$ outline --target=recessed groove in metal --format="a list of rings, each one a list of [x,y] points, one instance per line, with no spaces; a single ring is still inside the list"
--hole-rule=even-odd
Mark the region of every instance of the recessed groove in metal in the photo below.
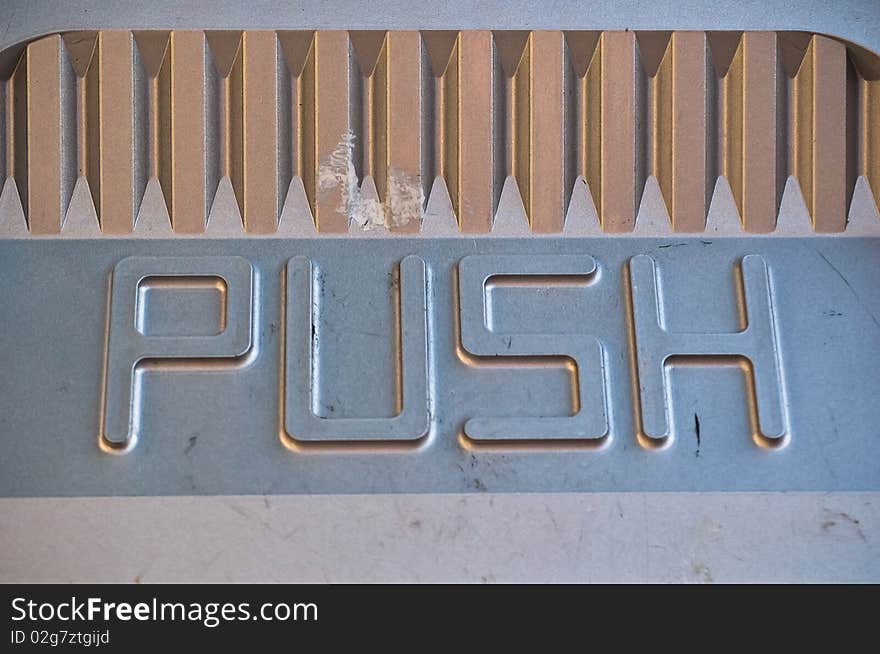
[[[431,193],[447,193],[461,233],[489,233],[507,181],[512,178],[531,232],[562,233],[574,189],[585,181],[602,232],[632,232],[647,179],[656,178],[674,232],[702,232],[721,177],[727,184],[744,232],[774,232],[786,181],[794,176],[815,232],[843,232],[857,180],[863,176],[877,201],[880,185],[880,66],[875,55],[828,37],[800,32],[318,31],[244,31],[91,31],[49,35],[28,44],[1,92],[0,176],[12,178],[30,234],[60,234],[79,179],[84,181],[102,234],[134,234],[147,187],[156,179],[174,233],[206,233],[215,203],[223,203],[227,178],[243,233],[279,234],[286,207],[308,208],[316,232],[344,233],[351,226],[411,233],[420,231]]]

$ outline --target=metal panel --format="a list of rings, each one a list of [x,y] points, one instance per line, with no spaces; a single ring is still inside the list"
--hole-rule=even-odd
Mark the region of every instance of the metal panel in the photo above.
[[[510,1],[502,5],[449,1],[424,12],[407,2],[129,4],[8,0],[0,46],[0,336],[10,324],[30,328],[0,353],[0,442],[31,439],[34,424],[44,450],[21,457],[4,449],[1,477],[30,478],[15,494],[52,494],[46,484],[69,488],[65,454],[82,447],[83,477],[138,467],[147,451],[166,457],[165,465],[192,482],[160,491],[213,492],[204,485],[230,474],[221,448],[239,441],[272,443],[272,457],[300,454],[282,447],[280,340],[260,352],[270,375],[198,369],[146,372],[144,389],[156,429],[116,458],[99,450],[100,400],[111,271],[125,256],[252,258],[258,285],[256,316],[283,317],[283,277],[288,259],[306,254],[331,284],[358,289],[366,297],[355,312],[324,303],[325,318],[342,330],[326,330],[317,372],[330,380],[340,361],[360,361],[365,372],[338,394],[354,418],[388,418],[395,411],[399,382],[392,382],[396,342],[394,295],[367,266],[385,264],[391,274],[405,253],[426,257],[426,282],[437,274],[448,294],[439,299],[440,314],[455,314],[456,264],[485,246],[463,241],[437,255],[412,242],[374,254],[375,239],[313,253],[301,240],[314,238],[314,33],[286,29],[568,29],[561,78],[555,77],[553,54],[540,48],[529,61],[538,90],[562,81],[563,177],[527,181],[569,207],[562,218],[528,206],[524,172],[558,164],[551,146],[506,186],[508,146],[494,147],[476,131],[462,152],[470,154],[464,180],[476,179],[475,200],[494,207],[475,215],[459,215],[457,31],[422,32],[422,81],[413,85],[414,59],[396,59],[392,31],[378,63],[388,56],[390,163],[416,161],[425,199],[422,237],[443,240],[458,233],[494,229],[496,235],[562,230],[583,243],[562,255],[595,258],[591,292],[606,280],[607,265],[648,254],[655,262],[667,328],[672,331],[733,332],[743,328],[735,257],[757,253],[768,264],[771,297],[779,300],[777,269],[783,265],[801,273],[783,279],[783,296],[795,283],[800,304],[774,304],[791,438],[783,448],[762,449],[750,438],[744,410],[746,372],[732,365],[673,359],[667,380],[673,438],[636,466],[618,466],[620,449],[635,447],[634,403],[612,399],[607,448],[586,452],[564,443],[588,478],[598,466],[608,487],[627,488],[659,460],[682,454],[700,468],[694,492],[486,494],[471,491],[521,489],[504,457],[528,456],[536,474],[552,480],[558,468],[537,449],[473,441],[456,461],[473,472],[465,494],[280,496],[269,480],[259,485],[273,496],[2,499],[0,578],[7,581],[590,581],[877,580],[877,494],[831,491],[848,485],[845,471],[858,452],[865,467],[877,456],[861,446],[875,433],[877,215],[871,192],[880,188],[880,17],[872,0],[844,0],[835,4],[770,2],[681,3],[658,0],[651,7],[587,0],[569,5]],[[701,262],[663,256],[743,233],[724,166],[722,97],[741,32],[666,32],[653,39],[642,30],[815,30],[847,40],[844,63],[839,40],[804,33],[781,33],[773,149],[779,169],[753,182],[782,194],[776,234],[805,236],[846,227],[844,244],[812,237],[789,241],[777,257],[778,237],[731,246],[737,253]],[[270,67],[255,63],[253,83],[277,95],[238,95],[246,62],[232,62],[232,77],[221,77],[210,38],[205,62],[206,241],[177,250],[162,240],[106,244],[94,262],[88,241],[119,231],[137,238],[190,240],[171,228],[170,34],[149,29],[224,29],[223,52],[241,31],[279,29],[273,86]],[[635,228],[648,239],[608,258],[595,209],[601,211],[601,56],[594,56],[603,29],[636,31],[643,142],[633,142],[646,180]],[[487,307],[498,334],[486,335],[488,344],[513,335],[571,342],[598,319],[592,310],[533,311],[583,290],[577,278],[497,276],[488,284]],[[28,135],[20,127],[52,107],[27,104],[20,43],[58,29],[85,30],[63,33],[59,81],[36,86],[40,99],[59,94],[60,137],[31,162],[45,162],[55,148],[59,183],[41,187],[36,205],[59,204],[53,229],[52,217],[38,218],[28,230]],[[495,393],[520,392],[522,409],[535,388],[560,417],[573,407],[576,375],[564,354],[559,370],[518,365],[515,371],[454,347],[479,380],[451,389],[456,417],[476,408],[492,419]],[[192,278],[143,286],[155,311],[143,318],[142,331],[176,336],[214,333],[221,328],[222,292]],[[740,453],[714,451],[730,439],[759,452],[782,476],[799,467],[802,483],[772,493],[706,492],[715,470],[745,465]],[[516,132],[545,142],[558,126],[558,107],[541,91]],[[464,113],[473,130],[481,124],[508,125],[506,95],[465,96],[477,113]],[[554,244],[511,241],[476,256],[540,258],[561,256]],[[416,488],[411,474],[431,473],[432,467],[412,467],[417,449],[392,462],[408,471],[361,487]],[[376,168],[357,169],[357,187],[363,185],[371,207],[387,202]],[[239,254],[239,244],[221,239],[266,231],[286,241],[262,257],[262,240]],[[612,382],[630,392],[635,365],[608,364]],[[361,231],[379,212],[361,213],[352,233],[386,237],[382,230]],[[235,129],[258,116],[260,134],[238,141]],[[263,62],[273,32],[260,31],[252,55]],[[230,489],[255,453],[238,449]],[[776,223],[776,208],[746,221],[751,229]],[[120,47],[135,27],[130,77]],[[705,38],[711,66],[702,82],[698,42]],[[64,243],[43,242],[36,231],[62,229]],[[353,120],[381,135],[380,96],[374,121]],[[275,116],[276,173],[267,159]],[[822,376],[800,381],[807,357]],[[370,444],[368,463],[394,455]],[[131,148],[122,140],[131,96]],[[212,427],[221,427],[210,456],[203,455]],[[812,444],[808,457],[790,456],[802,447],[801,434]],[[354,248],[360,265],[336,266]],[[249,219],[243,191],[260,205]],[[694,241],[666,232],[706,231]],[[876,488],[876,473],[860,476],[864,488]],[[439,335],[460,342],[454,322]],[[705,178],[699,177],[701,139],[706,151]],[[231,117],[226,138],[215,119]],[[255,148],[249,163],[236,144]],[[271,336],[284,322],[261,323]],[[309,450],[312,462],[335,451]]]
[[[346,237],[325,239],[15,240],[0,243],[3,273],[1,349],[8,374],[0,380],[3,434],[0,491],[3,495],[160,494],[518,490],[877,490],[878,367],[880,363],[879,239],[851,237],[618,239],[589,238],[357,239]],[[205,317],[184,311],[185,296],[155,304],[158,325],[178,319],[175,335],[138,336],[142,349],[125,354],[119,348],[138,333],[137,280],[161,275],[180,280],[207,274],[226,280],[225,335],[206,337]],[[140,383],[131,403],[141,436],[117,457],[98,446],[101,417],[125,416],[133,366]],[[252,336],[223,347],[215,340],[243,330],[253,315]],[[251,354],[221,367],[214,356],[239,356]],[[253,267],[253,292],[239,271]],[[607,408],[607,436],[602,416],[604,392]]]
[[[876,437],[880,317],[880,226],[871,185],[879,162],[871,150],[872,70],[861,53],[839,40],[800,33],[481,31],[141,31],[80,32],[39,38],[24,48],[6,91],[9,174],[0,201],[0,363],[17,373],[0,378],[0,493],[7,496],[343,492],[878,490]]]
[[[701,232],[720,184],[731,193],[745,232],[773,232],[788,179],[797,186],[815,232],[843,232],[860,178],[877,197],[878,159],[874,145],[876,57],[840,40],[798,32],[570,32],[200,31],[177,30],[170,32],[81,32],[43,37],[26,45],[4,91],[10,138],[6,156],[30,233],[128,234],[137,232],[137,206],[152,179],[163,195],[174,234],[276,234],[286,205],[307,203],[318,232],[343,233],[352,228],[417,232],[434,181],[442,178],[461,232],[490,233],[503,195],[514,194],[533,233],[561,233],[574,190],[585,183],[604,234],[632,232],[647,185],[657,183],[666,203],[668,225],[680,232]],[[92,197],[94,206],[67,213],[78,191]]]

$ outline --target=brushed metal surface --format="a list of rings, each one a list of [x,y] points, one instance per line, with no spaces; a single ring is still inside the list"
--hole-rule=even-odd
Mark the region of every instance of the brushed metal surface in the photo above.
[[[596,237],[358,238],[347,236],[309,239],[11,239],[0,242],[2,272],[0,342],[4,369],[16,372],[0,378],[0,425],[3,431],[0,491],[5,496],[372,492],[731,490],[877,490],[878,366],[880,362],[880,250],[878,237]],[[194,274],[223,279],[227,288],[225,332],[209,335],[218,317],[187,314],[184,294],[136,309],[140,280],[163,276],[183,286]],[[143,335],[138,324],[166,325],[178,320],[173,334]]]
[[[876,493],[680,493],[335,495],[67,498],[0,498],[0,515],[12,528],[0,530],[0,578],[5,582],[222,583],[251,582],[545,583],[636,582],[677,583],[802,582],[875,582],[880,580],[878,525],[880,518]]]
[[[0,489],[4,495],[536,491],[875,490],[876,375],[880,346],[876,285],[880,223],[871,189],[873,127],[855,111],[874,112],[869,80],[855,71],[873,61],[829,38],[800,33],[604,32],[275,32],[248,31],[84,32],[46,37],[26,46],[6,88],[9,175],[0,194],[0,255],[3,368],[23,372],[3,378],[0,405],[4,434]],[[214,300],[196,299],[191,288],[207,283],[224,290]],[[121,94],[132,110],[108,117],[106,106]],[[111,165],[129,137],[134,145],[120,166]],[[47,116],[58,123],[50,131],[32,127]]]

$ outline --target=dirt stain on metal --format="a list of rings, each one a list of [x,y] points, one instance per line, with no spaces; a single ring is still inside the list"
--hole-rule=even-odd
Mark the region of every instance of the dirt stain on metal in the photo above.
[[[831,533],[838,525],[848,525],[852,527],[862,542],[867,542],[866,537],[861,527],[861,523],[858,519],[854,518],[845,512],[831,512],[826,509],[826,519],[821,524],[822,531],[826,533]]]

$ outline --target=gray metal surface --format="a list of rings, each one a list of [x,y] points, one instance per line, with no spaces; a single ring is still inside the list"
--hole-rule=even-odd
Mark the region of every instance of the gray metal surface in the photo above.
[[[705,281],[692,285],[689,264],[680,260],[670,277],[661,255],[694,247],[694,239],[653,240],[644,247],[614,246],[618,254],[608,260],[604,238],[571,254],[594,257],[601,269],[640,253],[656,259],[664,297],[693,294],[683,308],[669,307],[664,319],[674,331],[735,331],[741,327],[732,263],[738,255],[759,254],[768,264],[772,297],[777,298],[778,264],[797,260],[798,269],[783,281],[808,303],[774,307],[780,342],[784,411],[791,437],[783,448],[761,449],[750,438],[743,372],[731,364],[714,367],[672,366],[669,378],[673,437],[666,448],[645,450],[634,435],[631,363],[609,367],[624,386],[622,404],[609,401],[613,438],[601,449],[511,448],[487,458],[497,444],[465,448],[460,438],[436,439],[406,456],[375,446],[325,463],[337,453],[327,445],[306,451],[326,482],[338,485],[352,462],[374,475],[348,485],[396,490],[380,476],[394,463],[408,488],[427,485],[416,475],[436,470],[417,457],[427,454],[445,475],[449,458],[477,472],[468,478],[455,467],[467,494],[293,495],[260,480],[271,496],[127,497],[51,497],[60,494],[141,493],[146,457],[168,458],[151,464],[180,485],[146,482],[153,493],[231,492],[244,477],[257,446],[257,459],[291,473],[291,452],[282,442],[282,344],[269,321],[264,359],[246,372],[214,368],[217,360],[144,373],[144,401],[160,442],[145,436],[127,453],[117,457],[99,450],[107,309],[112,269],[124,256],[240,256],[233,242],[218,252],[213,241],[168,248],[162,240],[144,249],[134,242],[104,243],[96,259],[84,237],[98,237],[94,208],[83,205],[81,192],[65,222],[68,242],[16,242],[26,228],[21,208],[0,198],[1,264],[0,340],[9,324],[30,328],[4,340],[0,362],[0,487],[0,524],[0,581],[56,581],[877,581],[880,577],[876,446],[877,326],[877,238],[855,245],[838,239],[797,239],[777,251],[778,239],[750,238],[717,260],[703,261],[694,269]],[[0,48],[55,31],[78,29],[235,29],[372,28],[814,30],[880,51],[880,13],[874,0],[835,3],[776,0],[729,3],[634,2],[453,2],[422,6],[407,2],[152,2],[8,0],[0,11]],[[399,344],[385,331],[385,339],[365,335],[356,346],[364,365],[344,399],[357,418],[388,418],[400,402],[387,371]],[[573,407],[571,369],[549,381],[521,358],[513,368],[490,368],[487,360],[451,361],[481,379],[466,386],[491,399],[515,386],[523,397],[536,390],[563,417]],[[604,487],[629,490],[658,463],[665,470],[659,487],[690,487],[694,492],[475,494],[471,490],[518,488],[510,457],[537,469],[528,482],[547,489],[561,460],[575,456],[580,480],[604,477]],[[242,255],[256,264],[260,303],[254,316],[282,317],[284,263],[300,251],[252,257],[260,242]],[[528,316],[517,310],[516,293],[558,295],[562,289],[490,285],[496,325],[528,337]],[[737,492],[723,479],[720,493],[705,492],[727,463],[751,476],[743,488],[756,488],[757,467],[773,466],[793,484],[770,493]],[[373,307],[350,318],[388,328],[394,304],[377,273],[371,290],[384,314],[376,318]],[[447,284],[456,267],[451,255],[468,247],[464,240],[441,257],[427,259],[429,281],[438,268]],[[214,320],[220,294],[181,285]],[[172,237],[166,221],[139,221],[139,236]],[[169,312],[155,311],[144,330],[178,329]],[[454,393],[460,427],[478,400]],[[252,426],[237,411],[246,403],[261,408],[262,423]],[[197,312],[185,319],[203,335],[217,327]],[[559,330],[568,341],[581,327],[570,314]],[[48,268],[32,261],[20,272],[5,260],[13,252],[16,263],[37,256]],[[161,413],[187,402],[191,417]],[[385,262],[391,273],[408,247],[403,247]],[[854,484],[847,473],[860,457],[860,481]],[[241,455],[230,472],[225,445]],[[504,242],[494,255],[523,254]],[[741,448],[721,462],[719,446]],[[872,203],[861,203],[870,219],[877,220]],[[64,260],[53,265],[43,245]],[[326,348],[323,369],[336,366]],[[834,490],[854,487],[869,489],[864,494]],[[820,378],[805,380],[800,375],[821,370]],[[217,433],[209,457],[202,447]],[[373,243],[360,241],[355,248],[366,253]],[[154,308],[168,306],[158,291]]]
[[[0,378],[0,424],[6,437],[0,462],[0,493],[6,496],[230,493],[668,490],[865,490],[878,489],[880,358],[880,239],[844,237],[707,238],[702,235],[663,241],[639,238],[322,238],[307,240],[22,240],[0,242],[3,275],[0,347],[8,374]],[[225,333],[205,336],[205,317],[180,313],[187,280],[198,274],[222,278],[226,295]],[[136,310],[144,278],[179,281]],[[176,325],[177,334],[144,336],[135,327],[145,320]]]
[[[0,580],[30,582],[313,582],[689,582],[880,582],[880,507],[876,493],[649,493],[443,494],[49,498],[0,498],[0,543]]]
[[[736,2],[708,2],[704,0],[655,0],[648,12],[639,0],[606,1],[602,0],[508,0],[502,3],[451,0],[447,2],[423,5],[404,0],[336,0],[326,3],[297,1],[259,0],[243,3],[232,0],[160,0],[149,3],[135,3],[112,0],[69,0],[61,4],[50,0],[7,0],[4,24],[0,25],[0,48],[53,31],[72,29],[161,29],[178,28],[201,29],[281,29],[451,29],[581,29],[778,30],[811,30],[851,40],[875,51],[880,50],[880,23],[875,0],[841,0],[832,6],[821,0],[740,0]]]

